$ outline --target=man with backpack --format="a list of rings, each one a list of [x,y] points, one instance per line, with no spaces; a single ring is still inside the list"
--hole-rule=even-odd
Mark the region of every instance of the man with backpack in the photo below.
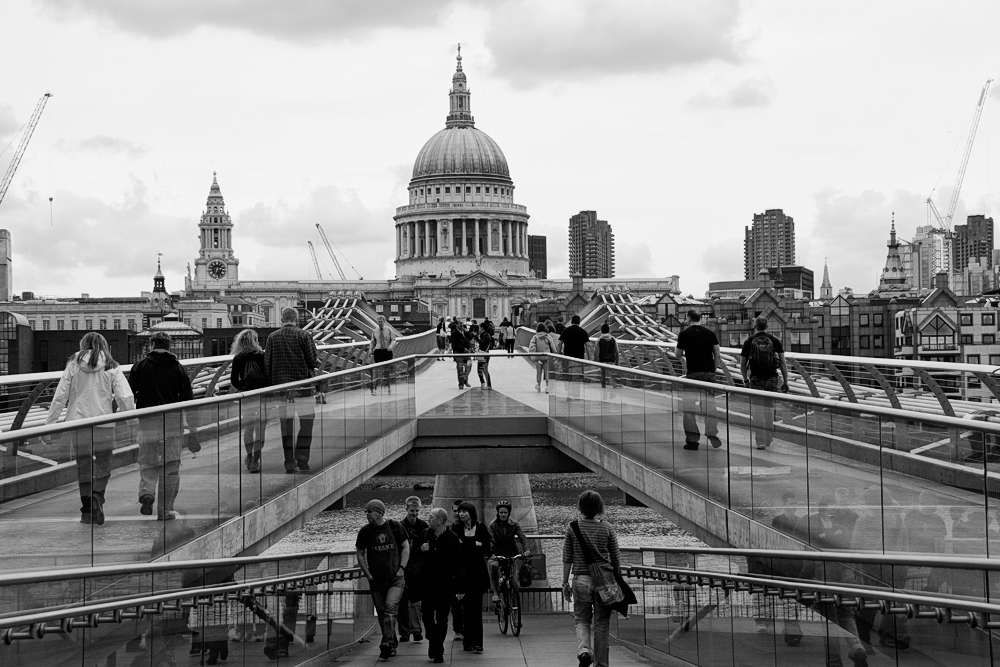
[[[745,386],[767,392],[788,392],[787,380],[788,374],[783,347],[780,340],[766,332],[768,321],[765,317],[756,317],[754,321],[754,334],[744,342],[741,352],[741,372]],[[774,409],[773,400],[752,400],[751,411],[751,419],[757,449],[763,450],[771,445],[773,438],[773,427]],[[778,376],[779,369],[781,374],[780,382]]]
[[[678,336],[675,353],[681,365],[681,374],[688,379],[709,383],[716,383],[716,369],[722,366],[719,342],[716,333],[700,324],[701,313],[691,308],[688,312],[687,326]],[[715,407],[715,391],[683,387],[682,394],[683,427],[685,434],[685,444],[683,448],[687,450],[698,450],[700,435],[695,416],[700,413],[704,419],[706,438],[714,448],[722,447],[722,442],[718,435],[718,422]]]
[[[382,634],[380,645],[380,658],[386,660],[395,654],[399,641],[397,634],[397,612],[405,586],[405,573],[410,557],[410,544],[405,530],[399,521],[385,518],[386,506],[380,499],[371,499],[365,506],[367,523],[359,530],[355,544],[358,565],[367,579]]]

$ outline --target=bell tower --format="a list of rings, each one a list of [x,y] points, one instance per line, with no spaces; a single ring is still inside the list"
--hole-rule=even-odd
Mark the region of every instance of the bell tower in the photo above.
[[[198,257],[195,262],[194,282],[198,287],[205,288],[225,287],[238,283],[238,268],[239,260],[235,257],[232,247],[232,220],[225,208],[223,197],[214,171],[213,180],[207,200],[206,207],[199,223],[200,248]]]

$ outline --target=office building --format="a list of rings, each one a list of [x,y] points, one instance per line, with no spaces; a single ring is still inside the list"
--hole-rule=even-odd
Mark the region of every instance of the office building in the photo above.
[[[766,270],[770,267],[795,265],[795,235],[793,218],[784,214],[781,209],[770,209],[761,214],[754,214],[752,227],[745,227],[744,269],[744,280],[756,279],[762,269]]]
[[[547,240],[545,236],[535,235],[528,235],[529,267],[529,271],[533,272],[536,279],[547,279]]]
[[[585,278],[613,278],[615,273],[614,236],[611,226],[605,220],[598,220],[596,211],[582,211],[569,219],[569,271],[571,275],[578,273]]]

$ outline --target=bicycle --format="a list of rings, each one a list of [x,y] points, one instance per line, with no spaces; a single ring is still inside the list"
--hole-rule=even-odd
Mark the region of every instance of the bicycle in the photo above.
[[[506,634],[510,628],[513,636],[519,636],[522,627],[520,597],[517,577],[513,567],[516,561],[527,559],[523,554],[512,557],[496,556],[499,570],[497,595],[499,599],[495,604],[495,611],[499,628],[502,634]]]

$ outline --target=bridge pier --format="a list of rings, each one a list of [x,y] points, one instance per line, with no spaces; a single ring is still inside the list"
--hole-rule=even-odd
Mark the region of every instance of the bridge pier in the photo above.
[[[468,500],[476,506],[479,520],[487,525],[496,518],[495,503],[502,499],[508,500],[512,505],[511,519],[518,522],[525,534],[538,534],[538,527],[528,474],[490,474],[436,475],[432,505],[450,511],[455,500]],[[543,579],[534,579],[531,588],[522,590],[522,604],[526,610],[537,611],[550,606],[548,595],[530,596],[530,589],[548,587],[547,573],[542,570]],[[529,547],[533,555],[543,553],[541,541],[529,539]]]

